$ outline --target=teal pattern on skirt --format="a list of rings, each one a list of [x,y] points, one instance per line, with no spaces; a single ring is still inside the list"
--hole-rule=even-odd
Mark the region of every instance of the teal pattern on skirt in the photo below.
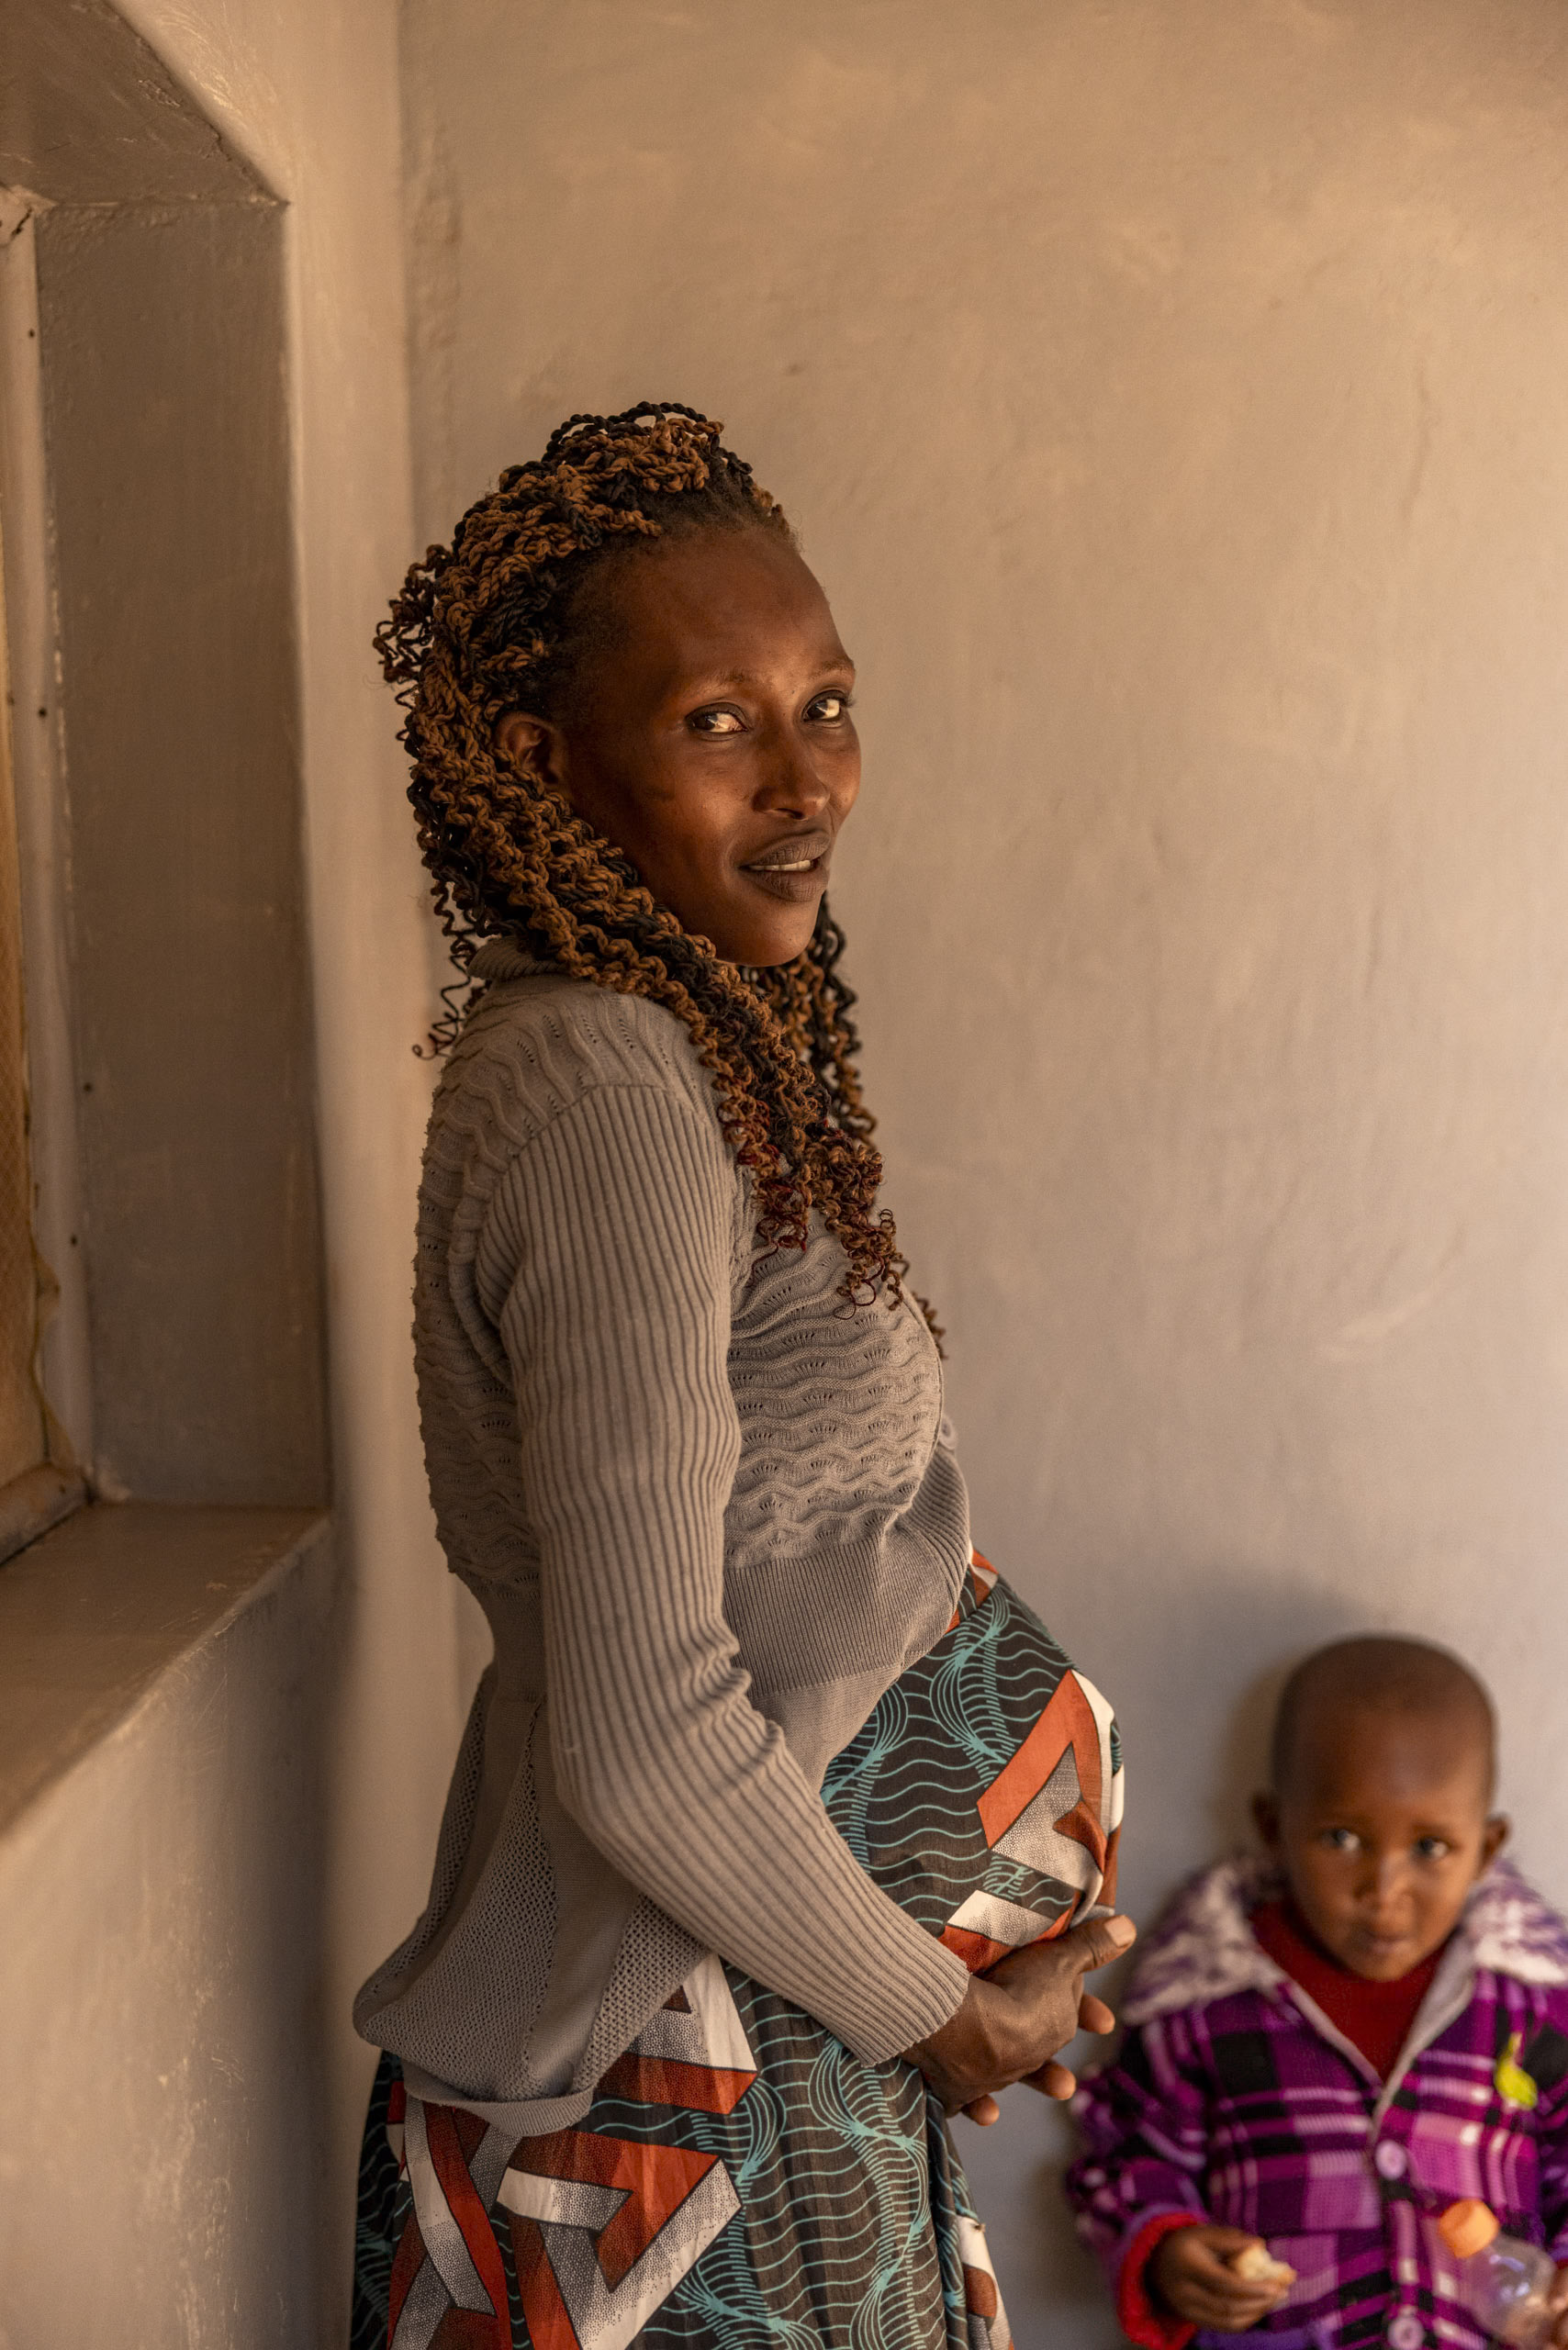
[[[407,2100],[395,2057],[384,2057],[364,2141],[352,2350],[1009,2350],[1007,2317],[945,2118],[917,2068],[899,2059],[869,2065],[789,2001],[711,1957],[607,2075],[578,2128],[509,2145],[467,2109]],[[1023,1942],[1062,1930],[1112,1896],[1122,1773],[1110,1711],[1011,1589],[978,1559],[947,1634],[893,1685],[824,1776],[823,1804],[863,1866],[903,1906],[978,1969]]]

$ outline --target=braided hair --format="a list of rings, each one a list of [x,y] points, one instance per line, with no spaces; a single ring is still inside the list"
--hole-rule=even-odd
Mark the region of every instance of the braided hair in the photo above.
[[[881,1295],[895,1305],[906,1270],[890,1214],[875,1207],[882,1168],[858,1082],[852,993],[837,970],[845,939],[823,901],[807,950],[776,970],[734,966],[655,901],[626,855],[577,815],[559,789],[498,753],[495,730],[507,711],[556,714],[602,624],[601,602],[584,590],[604,565],[658,538],[762,528],[795,543],[783,512],[722,442],[719,425],[676,403],[643,403],[616,416],[575,415],[554,432],[540,461],[510,467],[459,521],[449,548],[434,546],[412,567],[375,642],[407,718],[400,735],[413,764],[409,793],[439,919],[459,972],[430,1043],[439,1052],[454,1042],[476,990],[465,977],[482,937],[510,934],[567,976],[664,1005],[684,1023],[713,1082],[725,1141],[754,1182],[756,1239],[764,1250],[805,1247],[814,1208],[848,1258],[845,1311]]]

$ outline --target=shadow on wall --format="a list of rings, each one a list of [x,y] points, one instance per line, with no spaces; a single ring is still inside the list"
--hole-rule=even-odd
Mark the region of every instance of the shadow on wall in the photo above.
[[[46,924],[60,951],[28,957],[29,1054],[36,1063],[44,1006],[58,1000],[60,1102],[48,1118],[55,1157],[80,1172],[76,1230],[46,1242],[64,1268],[84,1259],[85,1323],[72,1441],[105,1498],[295,1507],[323,1505],[330,1488],[311,1019],[302,851],[285,346],[284,207],[103,0],[7,0],[0,98],[0,186],[32,257],[36,427],[14,470],[37,476],[38,543],[25,543],[7,485],[6,611],[48,613],[52,693],[17,736],[19,844],[29,940]],[[20,379],[7,327],[7,405]]]
[[[1216,1643],[1223,1643],[1240,1606],[1247,1607],[1250,1620],[1250,1646],[1274,1653],[1277,1660],[1254,1673],[1243,1684],[1220,1737],[1204,1808],[1215,1839],[1215,1855],[1254,1841],[1249,1799],[1269,1782],[1269,1750],[1275,1710],[1284,1684],[1294,1668],[1318,1647],[1369,1628],[1335,1595],[1301,1595],[1249,1579],[1222,1585],[1202,1608]]]
[[[1266,1784],[1270,1729],[1279,1693],[1293,1666],[1319,1645],[1370,1628],[1369,1617],[1338,1590],[1301,1579],[1294,1588],[1262,1571],[1233,1561],[1181,1576],[1174,1595],[1170,1565],[1124,1568],[1095,1585],[1108,1593],[1108,1626],[1092,1639],[1093,1669],[1116,1709],[1127,1762],[1127,1809],[1121,1851],[1121,1895],[1147,1934],[1174,1884],[1214,1857],[1251,1841],[1250,1797]],[[1163,1606],[1118,1620],[1115,1599],[1140,1584],[1161,1594]],[[1070,1627],[1064,1635],[1070,1653],[1091,1647]]]

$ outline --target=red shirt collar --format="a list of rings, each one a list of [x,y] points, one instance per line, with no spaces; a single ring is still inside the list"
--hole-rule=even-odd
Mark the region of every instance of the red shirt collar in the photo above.
[[[1362,1978],[1327,1954],[1287,1897],[1262,1904],[1249,1921],[1260,1946],[1312,1999],[1334,2027],[1362,2053],[1381,2079],[1386,2079],[1399,2056],[1443,1954],[1442,1946],[1401,1978],[1384,1982]]]

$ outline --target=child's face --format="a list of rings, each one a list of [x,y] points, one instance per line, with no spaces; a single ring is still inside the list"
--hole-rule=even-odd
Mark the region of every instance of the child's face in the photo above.
[[[1472,1732],[1439,1717],[1347,1707],[1326,1712],[1301,1727],[1287,1784],[1277,1796],[1259,1796],[1253,1807],[1263,1839],[1282,1866],[1301,1915],[1329,1954],[1364,1979],[1389,1982],[1406,1975],[1444,1942],[1457,1923],[1470,1888],[1507,1835],[1507,1821],[1487,1812],[1489,1757]]]

